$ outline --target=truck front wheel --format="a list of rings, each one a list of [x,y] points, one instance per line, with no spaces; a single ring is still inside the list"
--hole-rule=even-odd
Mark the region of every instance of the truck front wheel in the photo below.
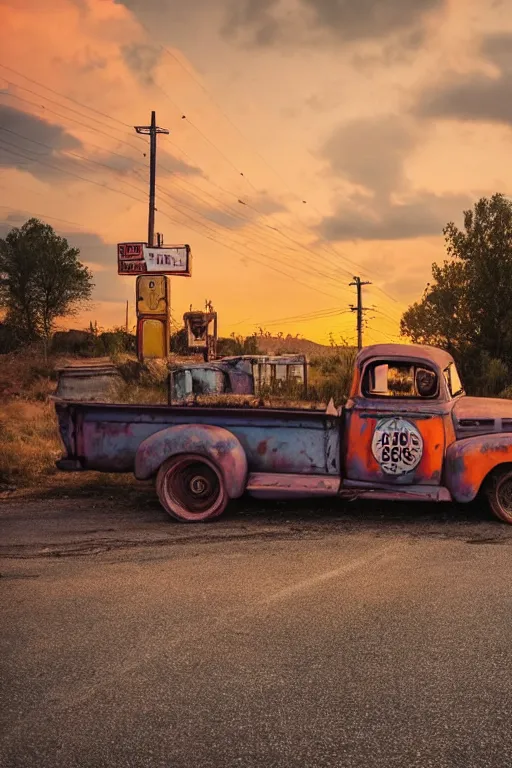
[[[496,471],[491,476],[487,484],[486,493],[489,504],[492,511],[495,516],[505,523],[512,524],[512,466],[508,465]]]
[[[224,479],[218,467],[206,457],[193,455],[178,455],[167,460],[160,468],[157,475],[156,488],[160,503],[169,514],[180,521],[191,522],[202,522],[219,517],[226,507],[228,500]]]

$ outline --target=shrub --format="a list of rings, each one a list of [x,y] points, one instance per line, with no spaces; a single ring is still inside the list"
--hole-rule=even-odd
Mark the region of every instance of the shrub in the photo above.
[[[315,358],[310,361],[309,374],[308,399],[327,402],[332,398],[336,405],[342,405],[346,400],[349,393],[353,375],[353,368],[357,350],[350,348],[338,348],[332,355]]]

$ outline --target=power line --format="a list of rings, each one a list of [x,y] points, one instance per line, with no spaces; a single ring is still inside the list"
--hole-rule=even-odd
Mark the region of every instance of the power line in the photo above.
[[[89,162],[98,165],[107,169],[114,173],[119,174],[118,170],[107,164],[88,159],[77,153],[69,153],[77,157],[85,162]],[[216,231],[212,228],[205,225],[200,221],[182,212],[179,207],[175,209],[185,217],[206,228],[212,233],[216,234]],[[90,179],[87,179],[71,172],[48,163],[42,163],[68,174],[76,176],[81,179],[85,181],[89,181],[91,183],[98,184],[100,183]],[[20,134],[16,134],[18,137],[26,139],[44,147],[48,148],[53,150],[54,148],[47,144],[30,139],[28,137],[24,137]],[[122,182],[136,190],[137,192],[142,191],[140,188],[132,184],[124,179],[122,179]],[[263,258],[267,258],[262,254],[246,245],[245,248],[263,257]],[[117,191],[122,194],[127,194],[120,190],[115,190],[107,185],[103,184],[99,184],[112,191]],[[4,142],[20,150],[21,148],[11,142]],[[296,278],[292,276],[288,275],[288,273],[283,273],[290,277],[298,282]],[[31,157],[26,155],[24,157],[27,159],[35,160]],[[59,152],[61,151],[56,149],[56,151],[66,156],[66,153]],[[313,277],[316,277],[315,273],[309,272]],[[30,150],[25,150],[32,154],[36,154]],[[36,162],[44,162],[38,159],[37,158]],[[262,263],[263,265],[268,267],[270,265]],[[6,129],[11,133],[16,133],[9,130],[11,129]],[[317,290],[313,286],[309,286],[315,290]],[[139,198],[132,198],[138,200],[139,202]],[[326,295],[331,295],[326,293],[322,291]],[[238,245],[240,243],[235,243]]]
[[[346,313],[345,311],[340,311],[339,308],[331,311],[318,313],[311,315],[301,315],[278,319],[271,321],[253,323],[253,325],[262,326],[260,327],[274,326],[282,324],[284,325],[292,323],[308,322],[312,322],[332,317],[340,316]]]
[[[4,143],[6,143],[18,150],[18,153],[8,150],[13,154],[24,157],[25,159],[29,159],[68,174],[84,181],[98,185],[110,190],[110,191],[117,192],[137,201],[140,202],[140,199],[120,190],[116,190],[106,184],[91,180],[67,170],[43,161],[38,158],[34,158],[23,154],[19,152],[19,147],[11,142],[6,142],[4,139]],[[274,266],[262,261],[253,257],[253,261],[269,268],[276,272],[284,275],[298,283],[306,286],[311,289],[329,296],[332,295],[321,290],[310,284],[306,284],[295,276],[278,269]],[[249,246],[245,245],[245,249],[255,253],[256,255],[266,259],[267,257]],[[183,213],[177,209],[181,214],[187,218],[204,227],[205,225],[201,222]],[[106,164],[98,163],[97,164],[117,173],[119,172]],[[123,180],[123,182],[132,187],[139,192],[139,188]],[[45,145],[44,143],[35,141],[33,142],[51,149],[50,145]],[[95,163],[95,161],[89,161],[76,153],[72,153],[87,162],[91,162]],[[209,231],[216,234],[214,229],[206,227]],[[210,238],[215,242],[219,242],[217,239],[210,236]],[[203,233],[200,234],[207,237],[209,237]],[[28,137],[20,137],[24,139]],[[31,152],[32,156],[35,153]],[[29,139],[27,140],[31,141],[33,140]],[[167,218],[171,218],[168,215]],[[310,271],[309,274],[313,274]]]
[[[272,264],[268,264],[254,257],[248,256],[248,260],[258,263],[300,284],[309,289],[330,297],[331,298],[336,298],[331,294],[321,290],[310,284],[305,283],[293,275],[280,269]],[[189,225],[191,229],[206,238],[218,244],[223,245],[226,243],[194,228]],[[181,225],[182,223],[173,218],[164,212],[159,211],[165,216],[174,223]],[[256,251],[253,251],[261,257],[265,258],[264,255]],[[247,249],[250,247],[246,246],[244,247]]]
[[[52,146],[23,135],[10,129],[0,127],[0,129],[16,136],[22,139],[57,152],[66,156],[72,156],[84,162],[96,165],[104,168],[123,177],[119,170],[105,163],[88,158],[78,153],[68,150],[59,150]],[[317,269],[315,272],[310,269],[308,264],[308,268],[302,267],[303,271],[307,272],[314,277],[320,275],[336,284],[336,279],[332,276]],[[157,185],[158,188],[170,197],[178,206],[187,207],[195,213],[194,209],[181,202],[179,204],[169,191]],[[122,182],[126,185],[133,188],[137,191],[141,191],[139,187],[122,178]],[[248,222],[249,226],[257,226],[252,222]],[[281,255],[283,254],[276,249],[272,249]],[[312,253],[314,252],[304,246],[305,249]],[[154,204],[150,203],[150,207],[154,208]],[[128,159],[130,159],[125,156],[119,155]],[[268,248],[268,244],[264,244]]]
[[[237,174],[241,175],[253,189],[257,194],[261,194],[259,192],[250,181],[231,161],[220,148],[205,135],[179,108],[175,101],[170,98],[164,89],[160,85],[155,83],[155,87],[166,97],[173,106],[177,112],[181,114],[181,119],[187,120],[214,149],[221,155]],[[199,82],[200,87],[203,89],[210,99],[217,107],[228,121],[242,137],[247,142],[246,138],[232,121],[228,117],[210,95],[207,89]],[[184,67],[174,55],[170,53],[166,47],[159,43],[160,48],[179,63],[186,72],[191,73],[188,69]],[[340,254],[334,250],[334,254],[357,267],[361,267],[361,265],[353,262],[344,255]],[[147,27],[141,21],[141,25],[145,30],[149,36],[153,41],[153,37]],[[272,170],[272,169],[260,154],[255,152],[266,165]],[[275,230],[284,237],[288,236],[276,227]],[[261,212],[254,208],[261,216],[268,216]],[[342,268],[347,275],[351,275],[348,270]],[[315,252],[315,256],[319,255]]]
[[[4,151],[41,164],[65,174],[70,175],[81,180],[104,188],[108,190],[128,197],[138,202],[145,202],[145,201],[121,190],[117,190],[104,183],[89,179],[80,175],[41,160],[37,157],[34,158],[20,152],[18,146],[1,139],[1,143],[7,144],[17,149],[18,151],[14,151],[4,147]]]
[[[232,120],[213,97],[210,92],[191,70],[182,63],[175,54],[171,53],[165,45],[158,43],[159,47],[173,60],[196,82],[212,103],[246,143],[251,150],[288,189],[303,203],[308,203],[304,199],[293,190],[282,177],[254,147],[236,124]],[[238,173],[246,178],[246,181],[250,182],[231,162],[217,146],[212,142],[184,115],[181,116],[189,122],[190,122],[217,151],[221,153],[234,169]],[[330,244],[330,249],[338,256],[359,269],[362,265],[349,259],[346,255],[340,253]],[[180,111],[178,106],[165,92],[158,84],[157,87],[169,100],[173,105],[177,111]],[[154,37],[146,25],[139,20],[139,22],[151,40],[154,41]],[[397,300],[378,286],[375,287],[396,303]],[[322,214],[313,206],[311,206],[321,218]],[[253,185],[251,183],[252,188],[257,192]]]
[[[83,224],[64,219],[57,217],[51,216],[45,213],[37,213],[28,211],[24,209],[16,209],[16,211],[24,214],[31,217],[52,220],[63,223],[83,229],[88,230],[88,228]],[[0,205],[0,208],[8,210],[12,210],[12,206],[4,205]]]
[[[31,82],[51,92],[84,108],[94,112],[112,121],[124,126],[128,126],[128,124],[105,113],[88,106],[79,101],[48,87],[8,66],[2,64],[1,66]],[[97,128],[92,128],[92,127],[74,119],[54,111],[43,105],[35,104],[15,94],[6,94],[25,102],[52,113],[63,119],[80,124],[88,130],[94,130],[114,140],[122,142],[136,151],[140,151],[135,146],[123,140],[118,137],[114,137]],[[52,100],[42,94],[39,94],[18,84],[9,81],[11,85],[22,90],[24,90],[38,97],[55,104],[86,119],[90,119],[88,116],[71,108]],[[235,171],[246,178],[224,153],[188,118],[184,115],[182,115],[182,119],[186,119],[214,149],[219,152]],[[292,238],[279,228],[268,225],[257,225],[263,228],[263,226],[278,233],[282,237],[297,245],[301,248],[313,254],[318,258],[319,254],[310,248]],[[261,217],[266,217],[268,216],[254,206],[238,199],[238,202],[251,208],[257,212]],[[178,107],[163,89],[157,85],[157,86],[173,105],[178,112],[180,111]],[[269,168],[282,180],[274,169],[257,153],[261,160],[266,163]],[[246,179],[255,192],[259,194],[257,189],[252,184],[250,180]],[[211,183],[224,191],[228,191],[208,180],[208,183]],[[341,258],[350,263],[350,261],[344,254]],[[256,226],[254,222],[248,221],[248,226]],[[185,156],[190,157],[178,147],[177,147]],[[332,276],[327,276],[324,274],[328,279],[333,280]],[[376,287],[384,293],[387,293],[378,286]],[[340,255],[332,248],[331,249],[336,255]],[[389,294],[385,294],[392,300],[395,301]],[[347,270],[343,268],[342,271],[349,274]],[[240,132],[232,122],[233,127]],[[337,264],[335,269],[341,269]],[[227,120],[230,119],[223,113]],[[120,154],[118,153],[112,152],[112,154]],[[98,161],[89,161],[98,163]],[[111,130],[111,126],[107,127]],[[325,251],[325,246],[322,247]]]
[[[101,134],[112,140],[114,140],[124,144],[138,153],[143,154],[142,150],[133,144],[122,139],[117,136],[113,136],[98,128],[90,126],[83,122],[67,116],[49,108],[44,105],[24,98],[16,94],[8,92],[3,92],[0,95],[10,97],[38,108],[63,119],[80,125],[90,131]],[[48,100],[47,97],[41,96],[41,98]],[[62,105],[60,105],[65,109],[70,109]]]
[[[385,312],[372,305],[371,309],[375,312],[380,315],[384,318],[390,321],[395,324],[398,322],[400,322],[401,316],[397,315],[396,317],[393,317]]]
[[[289,236],[284,232],[278,228],[276,227],[272,227],[267,225],[268,229],[270,229],[276,232],[286,239],[298,246],[302,249],[311,253],[312,253],[316,258],[318,254],[312,250],[312,249],[297,241]],[[108,137],[109,138],[119,141],[121,141],[119,138],[111,136],[110,134],[106,134],[105,132],[99,131],[99,129],[92,129],[91,126],[86,125],[66,116],[62,115],[61,114],[49,109],[43,105],[34,105],[37,106],[43,109],[53,113],[62,118],[62,119],[66,119],[71,121],[77,123],[81,124],[89,130],[95,130],[100,133],[102,133]],[[109,189],[112,191],[116,191],[109,187],[108,185],[104,184],[100,184],[100,183],[90,179],[85,179],[85,178],[64,169],[62,169],[57,166],[51,166],[50,164],[46,163],[45,163],[39,159],[35,160],[50,167],[54,167],[62,172],[68,173],[69,175],[73,175],[78,178],[80,178],[85,181],[89,181],[90,183],[94,183],[107,189]],[[66,154],[70,154],[75,156],[82,160],[82,161],[92,163],[106,168],[116,173],[116,174],[120,174],[119,173],[118,169],[115,169],[110,166],[107,165],[107,164],[92,160],[89,158],[85,158],[82,156],[77,154],[77,153],[70,152]],[[84,118],[89,119],[88,117],[77,111],[63,105],[59,104],[61,107],[77,114],[81,117],[86,117]],[[244,203],[242,204],[246,205],[256,211],[259,215],[263,216],[267,216],[264,214],[256,208],[253,206],[249,204],[249,205],[240,200],[237,201],[240,203]],[[139,188],[134,185],[131,184],[124,179],[123,178],[123,183],[136,189],[136,191],[140,191]],[[40,94],[35,93],[38,98],[43,98],[53,103],[58,103]],[[332,280],[330,281],[336,282],[335,277],[334,279],[332,275],[327,275],[324,273],[319,273],[322,274],[327,279]],[[29,92],[33,94],[34,92],[29,89],[24,89],[23,87],[16,84],[12,83],[15,87],[20,88]],[[251,222],[247,221],[247,225],[250,226],[255,226],[254,222]],[[18,96],[17,98],[19,98],[23,101],[34,104],[31,102]],[[309,274],[312,274],[310,270],[306,270],[303,266],[302,271],[307,272],[309,272]],[[128,142],[122,142],[124,143],[133,148],[134,148],[132,144],[131,146]],[[26,137],[22,137],[20,138],[24,138],[29,141],[34,141]],[[111,119],[110,116],[106,115],[106,113],[102,113],[109,119]],[[127,194],[120,191],[122,190],[116,190],[118,191],[122,194]],[[40,142],[35,142],[33,143],[37,143],[41,144]],[[11,95],[16,96],[13,94],[8,94]],[[15,145],[11,145],[15,147],[17,146]],[[314,273],[313,276],[317,276]],[[258,191],[254,188],[256,192]],[[137,199],[135,198],[131,197],[133,198],[131,199]],[[213,230],[209,229],[211,230],[209,231],[215,231]],[[206,137],[204,138],[208,140],[209,141]],[[52,150],[53,152],[53,148],[51,148]],[[113,154],[117,154],[119,153],[115,153]],[[171,198],[172,200],[172,196],[170,196]],[[214,146],[216,145],[211,144]],[[138,163],[141,165],[143,164]],[[184,215],[183,212],[182,215]],[[32,81],[35,82],[37,81]],[[50,90],[52,89],[47,89]],[[25,158],[26,160],[26,155]]]
[[[0,66],[5,69],[46,90],[65,99],[101,116],[118,123],[123,126],[131,129],[132,126],[104,112],[100,111],[89,105],[86,105],[74,98],[60,92],[31,78],[24,74],[7,65],[0,63]]]
[[[287,263],[295,268],[299,266],[301,271],[317,279],[321,277],[333,283],[339,288],[339,281],[331,275],[325,273],[320,270],[312,268],[309,264],[305,264],[298,262],[296,256],[294,263],[290,264],[288,259],[283,252],[265,242],[260,240],[260,241],[267,250],[273,251],[279,255],[282,262]],[[157,188],[165,197],[169,197],[173,201],[175,209],[179,211],[184,215],[181,209],[190,209],[193,213],[197,213],[194,208],[181,201],[177,201],[167,189],[157,184]],[[206,214],[202,214],[206,219],[219,226],[218,222],[209,218]],[[305,257],[299,253],[299,256],[303,261]],[[232,233],[234,231],[229,229],[227,230]],[[246,244],[245,248],[250,248]]]
[[[372,331],[372,333],[375,333],[382,336],[385,339],[393,343],[396,343],[395,340],[399,340],[402,341],[402,339],[398,336],[387,334],[378,329],[374,328],[373,327],[373,326],[368,325],[368,330]]]

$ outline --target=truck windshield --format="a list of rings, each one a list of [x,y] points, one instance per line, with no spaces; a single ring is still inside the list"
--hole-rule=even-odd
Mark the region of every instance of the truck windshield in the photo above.
[[[454,363],[451,363],[444,371],[445,378],[447,382],[451,397],[455,397],[464,393],[464,389],[456,367]]]

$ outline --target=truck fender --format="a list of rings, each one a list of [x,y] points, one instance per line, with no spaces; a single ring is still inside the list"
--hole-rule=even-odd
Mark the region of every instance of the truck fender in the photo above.
[[[171,457],[180,454],[204,456],[212,460],[223,474],[227,493],[230,498],[239,498],[245,490],[248,470],[247,459],[244,449],[236,436],[222,427],[198,424],[187,424],[166,428],[152,435],[143,441],[138,448],[135,460],[135,477],[140,480],[146,480],[153,476],[164,462]]]
[[[512,463],[512,433],[500,433],[502,434],[470,437],[451,444],[447,450],[445,470],[446,478],[446,484],[455,500],[459,502],[469,502],[476,498],[485,479],[498,465]]]

